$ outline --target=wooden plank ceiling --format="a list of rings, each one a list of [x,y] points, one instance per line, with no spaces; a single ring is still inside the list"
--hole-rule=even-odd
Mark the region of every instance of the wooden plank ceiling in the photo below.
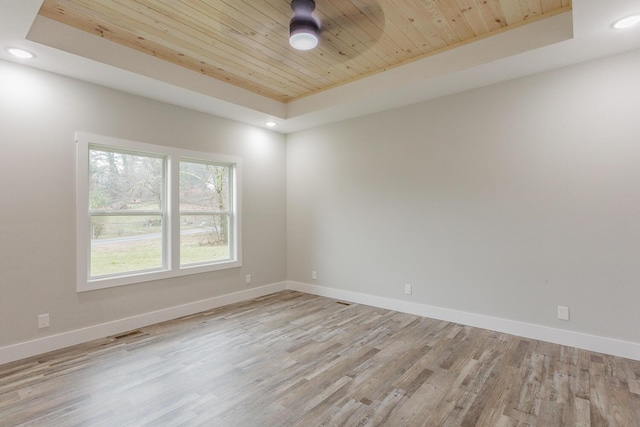
[[[310,51],[296,51],[288,45],[288,26],[292,13],[289,0],[45,0],[38,14],[60,22],[284,103],[380,72],[487,36],[569,10],[572,0],[316,0],[316,17],[321,21],[321,39],[318,47]]]

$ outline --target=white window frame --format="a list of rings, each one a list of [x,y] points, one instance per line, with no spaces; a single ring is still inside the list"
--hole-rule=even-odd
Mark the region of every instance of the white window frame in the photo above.
[[[77,291],[81,292],[164,279],[186,275],[242,267],[242,251],[241,178],[242,160],[237,157],[187,150],[79,132],[76,134],[77,152],[77,244]],[[163,250],[164,268],[96,278],[89,278],[89,265],[91,245],[89,204],[89,151],[91,147],[116,150],[165,158],[165,169],[164,202],[161,207],[163,218]],[[224,164],[230,166],[230,191],[231,195],[230,208],[229,259],[180,267],[180,229],[179,166],[181,160]]]

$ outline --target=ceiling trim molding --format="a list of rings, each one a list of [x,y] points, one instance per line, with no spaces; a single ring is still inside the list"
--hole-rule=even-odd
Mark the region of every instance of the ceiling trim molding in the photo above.
[[[574,0],[572,10],[469,43],[404,65],[285,104],[220,81],[42,17],[37,17],[42,0],[17,0],[0,3],[0,16],[4,19],[0,28],[0,43],[5,46],[11,44],[34,52],[37,58],[26,63],[12,58],[1,49],[0,58],[138,95],[264,128],[265,121],[276,120],[279,126],[272,131],[289,133],[333,122],[374,113],[573,64],[640,48],[639,30],[611,31],[613,20],[637,11],[637,3],[633,0]]]

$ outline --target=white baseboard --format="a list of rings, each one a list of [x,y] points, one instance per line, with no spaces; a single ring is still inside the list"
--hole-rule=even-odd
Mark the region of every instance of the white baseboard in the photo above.
[[[578,348],[640,361],[640,344],[516,321],[383,297],[303,283],[288,281],[250,289],[118,320],[16,344],[0,348],[0,365],[14,361],[117,334],[165,321],[205,311],[230,304],[248,300],[288,289],[316,295],[442,320]]]
[[[288,289],[321,296],[417,315],[476,327],[577,348],[636,360],[640,360],[640,344],[636,343],[548,327],[539,325],[444,308],[349,291],[303,283],[289,281],[287,285]]]
[[[125,332],[157,323],[205,311],[226,305],[259,297],[287,289],[287,282],[283,282],[265,286],[253,288],[237,292],[160,310],[84,328],[45,337],[0,348],[0,365],[6,363],[37,355],[97,339]]]

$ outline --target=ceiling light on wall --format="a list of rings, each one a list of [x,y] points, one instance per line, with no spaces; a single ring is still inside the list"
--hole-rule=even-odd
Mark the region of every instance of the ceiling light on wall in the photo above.
[[[265,124],[267,127],[274,127],[278,124],[274,121],[269,121],[265,122]]]
[[[616,29],[624,29],[632,27],[640,23],[640,14],[635,14],[637,15],[632,15],[621,19],[615,22],[613,26]]]
[[[6,50],[12,55],[19,58],[24,59],[30,59],[34,57],[34,56],[35,55],[30,52],[23,49],[17,48],[7,48]]]
[[[309,50],[315,48],[318,44],[319,24],[311,14],[315,9],[315,0],[292,0],[291,7],[294,13],[294,17],[290,20],[290,36],[289,41],[291,46],[298,50]]]

